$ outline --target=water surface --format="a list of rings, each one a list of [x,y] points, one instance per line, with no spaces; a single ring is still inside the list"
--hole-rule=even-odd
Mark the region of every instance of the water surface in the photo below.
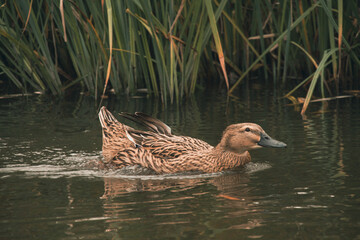
[[[253,162],[240,170],[214,174],[174,175],[152,175],[142,169],[134,168],[116,171],[99,170],[91,164],[101,159],[101,131],[97,116],[97,109],[92,98],[81,97],[59,101],[50,100],[40,96],[17,99],[4,99],[0,101],[0,215],[0,239],[232,239],[360,239],[360,170],[359,165],[360,124],[359,98],[351,98],[310,105],[308,115],[303,118],[294,106],[290,106],[288,101],[259,91],[250,96],[245,94],[228,102],[223,95],[201,95],[185,101],[179,106],[169,106],[165,108],[156,100],[144,98],[111,98],[104,102],[113,113],[141,111],[165,121],[176,133],[200,138],[214,145],[218,142],[222,132],[228,124],[240,122],[254,122],[260,124],[269,135],[288,144],[288,149],[261,149],[252,152]]]

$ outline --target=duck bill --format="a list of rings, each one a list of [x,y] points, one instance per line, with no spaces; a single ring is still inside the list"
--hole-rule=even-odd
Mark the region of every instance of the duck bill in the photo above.
[[[273,139],[268,135],[265,133],[260,133],[260,138],[261,136],[259,143],[258,141],[258,145],[262,146],[263,147],[283,148],[287,147],[288,146],[284,143],[280,141]]]

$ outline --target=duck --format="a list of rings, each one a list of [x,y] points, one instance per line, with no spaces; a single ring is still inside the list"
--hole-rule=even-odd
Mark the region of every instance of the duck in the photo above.
[[[118,121],[104,105],[100,110],[98,115],[102,129],[102,146],[103,164],[108,167],[119,169],[128,166],[140,165],[142,167],[150,169],[157,174],[168,174],[184,172],[194,172],[211,173],[234,169],[241,167],[250,162],[251,158],[249,150],[257,149],[262,147],[285,148],[286,144],[270,137],[258,124],[252,123],[238,123],[229,125],[223,132],[220,142],[215,147],[202,140],[187,136],[174,135],[170,127],[161,121],[146,114],[138,112],[132,113],[120,113],[121,116],[145,127],[146,130],[139,130],[126,125]]]

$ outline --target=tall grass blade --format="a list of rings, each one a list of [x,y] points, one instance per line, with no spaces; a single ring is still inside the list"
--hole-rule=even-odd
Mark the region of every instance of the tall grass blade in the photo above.
[[[288,9],[287,6],[288,1],[285,0],[283,1],[282,2],[283,7],[282,10],[280,24],[280,32],[282,32],[284,28],[286,12],[287,12],[286,10]],[[282,43],[284,41],[279,41],[278,46],[277,64],[277,74],[280,78],[281,63]],[[301,16],[303,14],[302,12]]]
[[[224,55],[221,43],[219,34],[217,28],[216,22],[212,6],[212,4],[211,0],[205,0],[205,3],[209,19],[210,23],[210,25],[213,35],[217,51],[220,63],[224,76],[227,88],[229,91],[229,83],[225,65],[225,62]],[[223,2],[226,2],[228,0],[223,0]]]
[[[308,53],[311,55],[311,48],[309,40],[309,36],[305,21],[305,19],[303,19],[302,22],[302,28],[304,33],[303,35],[305,39],[305,45]],[[299,8],[300,14],[303,14],[304,11],[303,8],[302,0],[299,0]]]
[[[64,41],[67,42],[66,26],[66,24],[64,14],[64,0],[60,0],[60,8],[59,8],[61,15],[62,22],[63,28],[64,37]]]
[[[284,58],[284,67],[282,81],[284,84],[286,79],[288,66],[289,51],[291,39],[291,33],[289,30],[286,35],[285,53]],[[288,22],[288,24],[287,28],[289,29],[291,25],[292,13],[292,11],[290,11]],[[304,20],[303,18],[302,23]],[[293,7],[289,8],[292,9],[292,8]]]
[[[260,0],[255,0],[255,15],[257,19],[257,26],[260,38],[260,43],[261,51],[264,52],[265,48],[265,46],[263,34],[261,12],[260,4]],[[266,65],[267,67],[266,59],[264,55],[262,60],[265,67]],[[265,80],[266,79],[268,79],[267,74],[267,72],[264,66]]]
[[[339,28],[338,35],[339,33],[338,41],[339,57],[340,55],[338,62],[339,71],[339,75],[340,75],[341,63],[341,58],[342,50],[341,50],[343,35],[343,0],[338,0],[338,20]],[[337,94],[339,94],[339,76],[337,76],[336,79],[336,86]]]
[[[112,13],[112,9],[111,0],[106,0],[106,6],[108,17],[109,38],[109,45],[110,47],[109,52],[110,50],[108,64],[106,75],[105,83],[102,96],[103,95],[104,97],[108,83],[111,71],[112,60],[113,36],[112,21],[113,23]],[[99,105],[100,107],[101,105],[101,101]]]
[[[33,0],[31,0],[29,7],[27,18],[22,32],[24,33],[28,24],[30,16],[30,15],[32,11],[31,11],[33,3]]]
[[[318,78],[322,72],[323,72],[326,65],[326,63],[328,59],[332,54],[338,50],[339,49],[332,49],[328,51],[325,51],[322,59],[318,67],[315,72],[312,80],[308,91],[302,108],[301,113],[303,115],[307,109],[317,82]]]
[[[318,65],[316,61],[311,55],[308,51],[307,51],[301,46],[295,42],[293,41],[290,42],[297,47],[305,53],[307,57],[308,57],[315,67],[316,68],[318,68]]]

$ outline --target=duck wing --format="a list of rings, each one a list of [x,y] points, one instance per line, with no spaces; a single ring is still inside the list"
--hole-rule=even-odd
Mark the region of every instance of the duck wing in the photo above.
[[[121,113],[120,115],[143,126],[150,131],[144,131],[138,130],[131,128],[127,128],[128,133],[134,141],[134,143],[145,148],[157,157],[166,158],[176,158],[184,154],[189,154],[187,153],[193,152],[212,149],[213,147],[204,141],[195,138],[184,136],[176,136],[171,133],[171,128],[167,125],[158,119],[152,117],[144,113],[136,112],[135,114],[125,113]]]
[[[128,131],[130,136],[135,140],[136,144],[144,148],[150,152],[155,156],[160,158],[171,159],[175,158],[191,153],[205,150],[209,150],[214,147],[205,142],[199,139],[186,136],[175,136],[177,135],[168,136],[164,134],[158,134],[151,132],[142,132],[134,129]]]
[[[135,114],[125,113],[127,112],[123,112],[119,114],[119,115],[125,118],[142,125],[143,126],[149,130],[149,131],[161,134],[166,134],[164,135],[170,136],[172,135],[170,127],[158,119],[152,117],[144,113],[139,112],[135,112]]]

